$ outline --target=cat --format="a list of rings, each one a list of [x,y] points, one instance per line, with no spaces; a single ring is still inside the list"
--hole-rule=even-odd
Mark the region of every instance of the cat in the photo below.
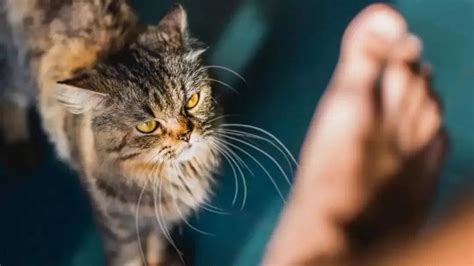
[[[186,11],[179,5],[174,6],[156,26],[140,26],[133,12],[124,0],[0,0],[2,27],[1,46],[10,51],[4,61],[7,69],[16,73],[4,78],[9,86],[1,87],[3,116],[16,115],[15,122],[3,122],[3,134],[27,137],[26,126],[20,125],[27,107],[36,104],[41,118],[42,124],[60,159],[77,171],[92,203],[95,219],[102,237],[107,265],[126,265],[161,264],[165,262],[165,250],[169,242],[174,246],[168,231],[204,203],[210,196],[214,176],[221,162],[216,146],[220,136],[212,133],[219,127],[218,118],[220,109],[213,100],[209,75],[202,62],[203,45],[189,36]]]

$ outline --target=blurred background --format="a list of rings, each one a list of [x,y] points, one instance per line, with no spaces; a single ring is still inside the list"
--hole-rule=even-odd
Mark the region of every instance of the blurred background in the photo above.
[[[219,98],[228,113],[237,115],[228,118],[230,122],[251,124],[272,132],[287,146],[294,155],[298,154],[310,119],[335,65],[341,37],[344,29],[354,15],[373,1],[343,0],[225,0],[181,1],[187,10],[191,33],[210,47],[207,53],[208,64],[225,66],[238,72],[246,78],[246,84],[224,70],[216,70],[213,75],[239,90],[239,94],[234,94],[223,86],[216,86],[216,90],[224,92]],[[45,151],[45,157],[31,175],[20,177],[8,175],[0,168],[0,266],[19,265],[57,265],[92,266],[101,264],[102,256],[99,238],[94,226],[86,196],[81,190],[76,176],[57,160],[38,127],[37,119],[32,119],[36,124],[36,138]],[[433,64],[436,87],[444,103],[445,122],[451,137],[451,151],[440,181],[438,201],[433,211],[433,219],[450,208],[457,196],[474,183],[474,43],[474,0],[400,0],[390,2],[406,16],[413,31],[423,37],[425,50],[424,57]],[[265,173],[250,158],[245,158],[255,175],[247,175],[248,196],[245,208],[240,210],[241,192],[236,206],[232,206],[235,185],[231,169],[226,166],[218,178],[218,183],[212,204],[229,211],[232,215],[222,215],[201,211],[190,221],[194,226],[215,236],[204,235],[184,227],[178,229],[175,236],[194,265],[257,265],[283,204],[282,200]],[[166,0],[136,0],[132,3],[143,23],[157,23],[174,2]],[[263,155],[253,152],[269,171],[285,196],[290,188],[279,169]],[[284,165],[284,159],[269,147],[269,151]]]

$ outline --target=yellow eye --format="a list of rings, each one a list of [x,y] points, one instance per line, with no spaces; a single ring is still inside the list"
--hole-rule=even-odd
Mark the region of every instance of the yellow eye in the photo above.
[[[188,99],[186,103],[186,109],[191,109],[195,107],[198,103],[199,102],[199,98],[200,98],[198,93],[195,93],[191,95]]]
[[[137,125],[136,128],[139,132],[146,134],[148,134],[154,132],[158,127],[158,123],[154,120],[150,120],[145,122],[144,122]]]

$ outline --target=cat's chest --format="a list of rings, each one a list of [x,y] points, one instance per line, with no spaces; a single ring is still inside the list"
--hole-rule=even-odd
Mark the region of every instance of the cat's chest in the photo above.
[[[168,168],[164,168],[154,174],[150,172],[146,175],[136,175],[132,177],[115,177],[109,176],[105,179],[100,177],[95,180],[92,192],[95,202],[108,212],[117,212],[131,215],[135,215],[138,207],[140,216],[147,216],[152,217],[157,215],[166,217],[171,220],[181,219],[197,208],[208,200],[211,189],[211,171],[206,172],[202,169],[179,169],[174,166]]]
[[[173,167],[174,168],[167,169],[160,174],[149,180],[142,197],[145,198],[144,194],[147,193],[148,197],[145,201],[148,206],[152,206],[161,205],[171,211],[182,208],[196,209],[204,202],[208,199],[211,189],[211,172],[199,173],[192,171],[187,171]]]

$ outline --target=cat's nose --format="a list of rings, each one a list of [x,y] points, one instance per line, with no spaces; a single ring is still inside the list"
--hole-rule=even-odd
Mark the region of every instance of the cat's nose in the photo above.
[[[191,130],[187,130],[187,131],[180,134],[178,135],[180,136],[178,136],[180,140],[187,142],[189,142],[191,138],[191,134],[192,134]]]
[[[190,120],[184,118],[178,117],[179,118],[171,119],[169,120],[167,126],[168,128],[172,133],[175,139],[182,141],[188,142],[190,141],[193,130],[193,125]]]

